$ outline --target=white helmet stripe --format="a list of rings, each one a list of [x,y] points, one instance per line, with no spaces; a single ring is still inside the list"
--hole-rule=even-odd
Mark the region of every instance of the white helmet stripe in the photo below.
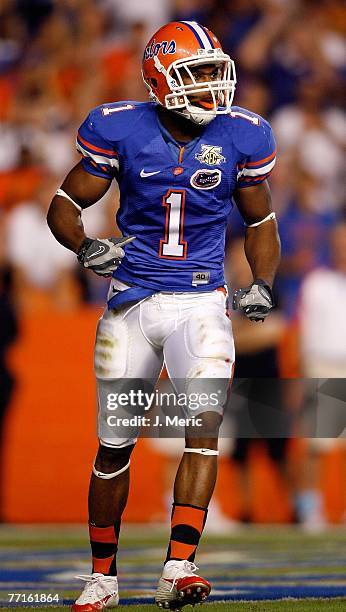
[[[184,23],[190,27],[190,29],[192,29],[196,35],[199,41],[201,41],[204,49],[209,50],[213,49],[214,47],[212,46],[206,33],[204,30],[198,23],[189,21],[182,21],[182,23]]]

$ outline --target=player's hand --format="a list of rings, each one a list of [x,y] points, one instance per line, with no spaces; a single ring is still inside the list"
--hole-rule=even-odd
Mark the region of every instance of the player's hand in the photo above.
[[[83,267],[90,269],[99,275],[106,277],[111,276],[113,272],[120,265],[122,258],[126,255],[122,247],[135,239],[135,236],[127,236],[118,238],[112,237],[108,239],[96,239],[86,238],[83,242],[77,254],[77,258]]]
[[[249,287],[238,289],[233,296],[233,309],[235,310],[239,309],[252,321],[263,321],[274,307],[274,303],[272,291],[269,285],[261,279],[256,279]]]

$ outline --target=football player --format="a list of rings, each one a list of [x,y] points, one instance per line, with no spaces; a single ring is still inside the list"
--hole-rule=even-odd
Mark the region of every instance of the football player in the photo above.
[[[275,164],[275,142],[269,125],[264,119],[245,109],[231,106],[236,83],[234,62],[223,50],[214,33],[194,22],[171,22],[154,34],[144,51],[142,74],[150,96],[148,103],[127,101],[105,104],[91,111],[79,129],[76,145],[83,158],[69,173],[52,201],[48,215],[49,226],[59,242],[76,253],[81,265],[102,276],[112,276],[107,306],[98,326],[95,350],[95,367],[98,389],[100,444],[91,475],[89,498],[89,526],[93,565],[91,575],[80,577],[86,582],[83,592],[72,608],[76,612],[99,610],[117,605],[119,599],[116,562],[121,517],[128,497],[130,457],[137,439],[138,428],[108,427],[107,413],[109,397],[132,379],[137,390],[147,383],[154,386],[164,363],[177,391],[188,391],[200,380],[231,380],[233,370],[234,350],[231,323],[226,314],[226,295],[224,275],[225,228],[235,200],[246,225],[245,251],[253,274],[252,286],[236,291],[232,305],[254,321],[262,321],[273,307],[272,285],[279,258],[280,245],[267,179]],[[206,520],[208,506],[216,481],[218,445],[216,433],[222,420],[223,403],[201,406],[193,413],[202,419],[203,427],[199,433],[187,427],[185,450],[175,479],[170,541],[156,596],[157,606],[177,610],[186,605],[205,601],[211,589],[209,582],[196,573],[195,554]],[[107,191],[114,178],[120,188],[120,207],[116,217],[122,238],[97,239],[85,235],[81,218],[82,210],[97,202]],[[127,412],[118,407],[117,416]]]

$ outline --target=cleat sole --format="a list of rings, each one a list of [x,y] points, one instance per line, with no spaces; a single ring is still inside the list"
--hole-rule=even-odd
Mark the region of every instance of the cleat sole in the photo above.
[[[207,598],[210,592],[210,588],[205,585],[198,585],[198,586],[186,589],[185,591],[179,590],[179,597],[184,600],[184,605],[193,605],[200,603],[202,604]]]

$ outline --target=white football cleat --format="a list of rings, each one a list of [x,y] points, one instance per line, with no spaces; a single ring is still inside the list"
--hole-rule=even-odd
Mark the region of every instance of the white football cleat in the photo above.
[[[80,575],[75,577],[87,582],[80,596],[72,606],[71,609],[72,612],[87,612],[100,611],[117,606],[119,602],[118,585],[117,577],[113,576],[106,576],[100,573],[94,573],[91,575]]]
[[[177,612],[185,605],[193,605],[199,603],[203,603],[207,598],[211,590],[211,586],[209,582],[203,578],[195,574],[196,570],[198,569],[196,565],[186,560],[171,560],[165,564],[162,575],[159,582],[155,598],[158,607],[164,610],[173,610]]]

